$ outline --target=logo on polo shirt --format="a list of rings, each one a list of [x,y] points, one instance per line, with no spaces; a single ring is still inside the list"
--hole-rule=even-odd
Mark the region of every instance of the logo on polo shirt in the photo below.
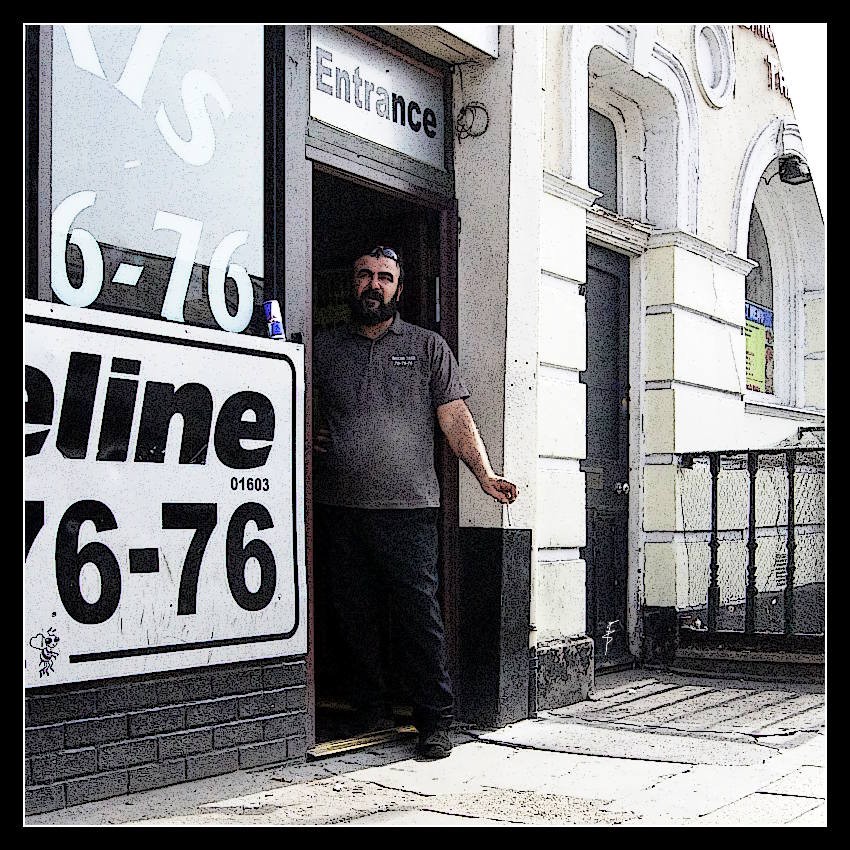
[[[401,367],[413,367],[417,359],[415,355],[409,355],[407,356],[391,356],[394,366]]]

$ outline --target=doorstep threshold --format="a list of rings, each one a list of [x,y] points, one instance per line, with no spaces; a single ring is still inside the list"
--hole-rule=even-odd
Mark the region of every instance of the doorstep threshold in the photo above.
[[[823,665],[825,660],[823,653],[810,653],[787,651],[760,651],[754,648],[729,649],[723,648],[693,647],[679,647],[676,651],[676,660],[695,659],[779,663],[817,665]]]
[[[417,728],[412,725],[405,725],[346,738],[333,740],[321,743],[307,750],[306,755],[308,761],[317,760],[363,749],[379,744],[395,741],[417,734]]]

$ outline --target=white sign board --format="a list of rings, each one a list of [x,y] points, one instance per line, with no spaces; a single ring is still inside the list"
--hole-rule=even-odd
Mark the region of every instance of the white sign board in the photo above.
[[[261,658],[304,654],[307,648],[303,467],[303,346],[43,302],[27,301],[25,321],[25,683],[31,687]]]
[[[335,28],[313,26],[311,30],[310,115],[318,120],[400,152],[441,170],[445,170],[444,147],[445,116],[442,77],[438,74],[429,72],[371,44]]]

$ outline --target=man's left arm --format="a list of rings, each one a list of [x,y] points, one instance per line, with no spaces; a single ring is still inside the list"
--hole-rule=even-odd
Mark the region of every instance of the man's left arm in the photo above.
[[[517,498],[517,489],[514,484],[495,473],[490,463],[487,452],[471,413],[463,399],[457,399],[438,406],[436,410],[438,422],[452,450],[465,464],[476,477],[483,491],[498,501],[509,504]]]

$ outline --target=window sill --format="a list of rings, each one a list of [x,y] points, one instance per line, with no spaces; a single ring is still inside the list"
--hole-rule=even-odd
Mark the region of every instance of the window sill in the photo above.
[[[809,422],[816,424],[823,424],[825,420],[825,413],[819,410],[795,407],[781,403],[772,399],[756,399],[748,394],[745,398],[745,413],[749,414],[764,415]]]

